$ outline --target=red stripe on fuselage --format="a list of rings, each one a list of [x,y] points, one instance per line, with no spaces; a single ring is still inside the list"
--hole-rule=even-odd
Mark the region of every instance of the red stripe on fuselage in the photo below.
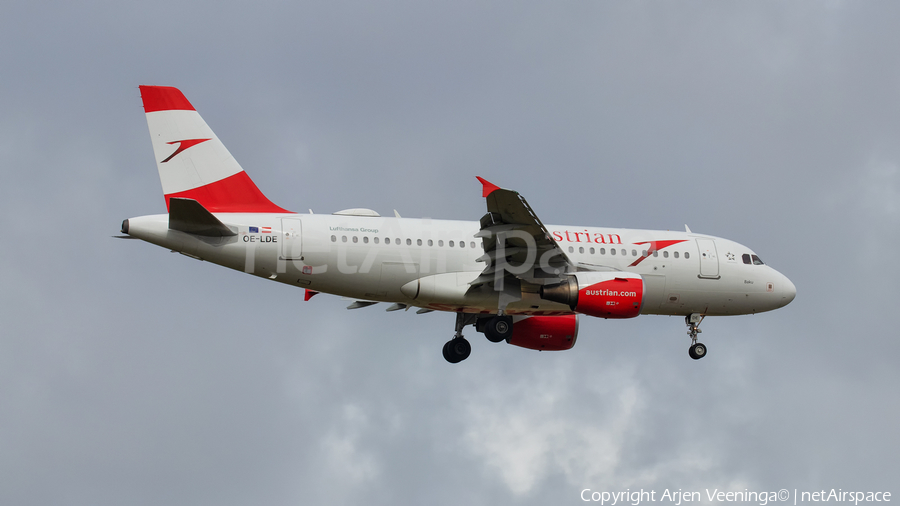
[[[637,245],[649,244],[651,246],[648,247],[646,256],[641,256],[631,264],[628,266],[631,267],[636,266],[655,252],[674,244],[684,242],[687,240],[663,240],[661,241],[650,241],[635,243]]]
[[[152,86],[139,86],[144,107],[146,113],[169,110],[195,110],[194,108],[181,91],[174,87]]]
[[[245,172],[242,171],[223,179],[203,186],[180,192],[165,195],[167,208],[169,208],[169,198],[186,198],[196,200],[210,212],[275,213],[293,213],[274,204],[262,193]]]

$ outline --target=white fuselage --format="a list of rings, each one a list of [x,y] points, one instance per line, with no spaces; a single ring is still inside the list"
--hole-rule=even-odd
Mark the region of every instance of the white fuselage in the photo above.
[[[215,213],[216,217],[237,232],[236,236],[218,238],[204,237],[168,229],[169,214],[130,218],[128,235],[195,257],[247,273],[315,291],[364,300],[390,302],[436,310],[475,313],[491,313],[497,311],[497,293],[491,290],[469,290],[469,283],[479,276],[486,265],[476,260],[484,254],[481,240],[474,237],[480,230],[479,222],[366,216],[247,213]],[[646,288],[640,314],[687,315],[694,313],[709,315],[751,314],[781,308],[795,296],[795,287],[785,276],[760,262],[750,249],[731,240],[686,232],[578,227],[548,225],[547,229],[572,262],[586,270],[614,270],[641,274]],[[540,298],[536,292],[523,289],[521,299],[508,305],[507,313],[540,315],[571,314],[569,306]],[[744,263],[752,255],[757,262]]]

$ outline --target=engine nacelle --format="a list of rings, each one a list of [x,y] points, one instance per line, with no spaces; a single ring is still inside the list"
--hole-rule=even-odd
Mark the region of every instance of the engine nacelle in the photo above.
[[[578,328],[578,315],[563,315],[559,316],[513,316],[513,334],[508,340],[509,344],[540,351],[559,351],[571,349],[574,345],[577,338]]]
[[[540,291],[541,297],[547,300],[567,304],[574,311],[592,316],[604,318],[631,318],[640,315],[644,292],[644,282],[639,274],[624,272],[578,272],[573,274],[564,282],[553,285],[544,285]]]

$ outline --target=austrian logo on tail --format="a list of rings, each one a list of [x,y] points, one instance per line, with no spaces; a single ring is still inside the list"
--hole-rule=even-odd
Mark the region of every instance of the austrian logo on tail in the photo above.
[[[205,139],[193,139],[183,140],[177,141],[167,142],[167,144],[179,144],[178,148],[168,157],[159,163],[166,163],[174,157],[183,151],[191,147],[211,139],[207,138]]]

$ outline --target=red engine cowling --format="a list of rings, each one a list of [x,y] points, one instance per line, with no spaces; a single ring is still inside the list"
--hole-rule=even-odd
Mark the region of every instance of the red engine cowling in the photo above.
[[[570,276],[568,280],[555,285],[546,285],[541,288],[541,297],[547,300],[567,304],[574,311],[592,316],[604,318],[631,318],[639,315],[643,301],[644,285],[642,277],[636,273],[618,272],[579,272]]]
[[[559,351],[571,349],[574,345],[577,338],[578,328],[578,315],[563,315],[561,316],[513,316],[513,334],[508,340],[509,344],[535,350],[548,351]]]

